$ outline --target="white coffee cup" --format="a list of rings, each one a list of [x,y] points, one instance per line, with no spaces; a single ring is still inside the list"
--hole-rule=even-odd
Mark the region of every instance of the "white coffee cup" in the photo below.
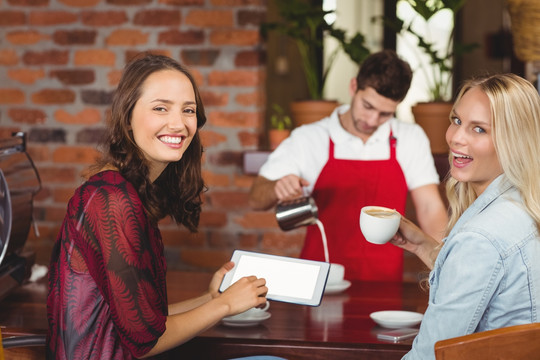
[[[395,235],[399,227],[401,215],[394,209],[378,206],[366,206],[361,209],[360,218],[360,227],[363,234],[367,241],[376,244],[385,244]]]
[[[342,283],[344,279],[344,275],[345,269],[343,265],[335,263],[331,263],[330,266],[327,281],[327,285],[334,285]]]
[[[238,314],[231,316],[227,317],[227,319],[234,320],[244,320],[258,318],[261,316],[269,309],[270,305],[269,301],[266,301],[264,307],[260,308],[256,307],[248,309],[248,310]]]

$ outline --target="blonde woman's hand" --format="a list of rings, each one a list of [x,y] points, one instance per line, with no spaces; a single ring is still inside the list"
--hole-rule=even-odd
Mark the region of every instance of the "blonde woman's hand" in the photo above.
[[[411,221],[405,217],[401,217],[400,225],[398,231],[389,242],[416,255],[431,269],[433,268],[433,264],[441,244],[441,243],[423,231]]]

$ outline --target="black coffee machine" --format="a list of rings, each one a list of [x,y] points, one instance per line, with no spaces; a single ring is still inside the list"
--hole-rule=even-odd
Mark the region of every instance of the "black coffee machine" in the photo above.
[[[0,300],[30,277],[32,265],[35,261],[35,253],[24,249],[32,221],[34,195],[41,189],[41,180],[32,160],[26,151],[26,138],[25,133],[19,132],[14,134],[11,138],[0,139]]]

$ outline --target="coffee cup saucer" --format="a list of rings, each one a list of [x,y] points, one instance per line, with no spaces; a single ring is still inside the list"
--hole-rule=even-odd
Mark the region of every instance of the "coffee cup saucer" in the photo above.
[[[331,284],[329,284],[327,282],[324,293],[326,294],[330,294],[339,293],[347,289],[351,286],[351,282],[347,280],[343,280],[337,283]]]
[[[241,327],[254,326],[271,317],[271,313],[267,311],[263,311],[259,314],[253,315],[248,317],[240,318],[235,318],[234,316],[222,318],[222,323],[227,326],[236,327]]]

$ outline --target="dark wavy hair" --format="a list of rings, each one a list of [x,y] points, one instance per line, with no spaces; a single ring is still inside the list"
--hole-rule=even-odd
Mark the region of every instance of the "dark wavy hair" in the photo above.
[[[132,60],[125,68],[113,98],[102,157],[98,162],[96,169],[109,164],[114,166],[135,188],[144,205],[150,220],[156,223],[164,217],[169,216],[178,224],[184,224],[192,233],[197,231],[202,204],[201,195],[206,189],[201,172],[201,161],[203,149],[198,130],[195,134],[192,141],[179,161],[169,163],[167,167],[153,183],[149,180],[149,170],[148,163],[143,153],[134,140],[133,134],[130,128],[133,109],[141,94],[143,85],[148,76],[156,72],[166,70],[176,70],[187,76],[193,87],[196,103],[197,128],[199,131],[206,121],[204,107],[196,84],[192,76],[184,67],[174,60],[166,56],[149,54],[145,53]]]
[[[386,49],[369,56],[361,65],[356,78],[357,82],[357,89],[364,89],[367,87],[371,87],[376,90],[378,94],[395,101],[400,101],[404,99],[410,87],[412,79],[412,71],[409,64],[403,60],[399,58],[395,51]]]

